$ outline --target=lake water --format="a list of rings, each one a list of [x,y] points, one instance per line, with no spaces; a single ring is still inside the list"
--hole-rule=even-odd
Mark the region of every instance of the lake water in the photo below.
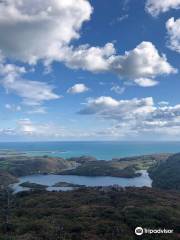
[[[89,177],[85,176],[59,175],[51,175],[53,174],[47,175],[35,175],[23,177],[19,178],[19,183],[13,184],[12,187],[15,193],[25,190],[28,190],[28,188],[24,188],[19,185],[22,183],[27,182],[45,185],[50,187],[46,190],[52,191],[53,190],[64,190],[64,191],[68,190],[72,190],[72,188],[52,187],[55,184],[59,182],[64,182],[76,184],[81,185],[86,185],[87,187],[106,186],[118,185],[124,187],[132,186],[137,187],[142,187],[144,186],[151,187],[152,181],[149,176],[147,172],[148,171],[141,170],[143,171],[139,171],[143,174],[141,176],[133,178],[129,178],[109,177]]]
[[[90,155],[96,157],[97,159],[110,160],[117,157],[123,157],[139,155],[158,153],[175,153],[180,152],[180,142],[117,142],[112,142],[108,141],[104,142],[88,142],[82,141],[84,142],[38,142],[4,143],[0,143],[0,150],[3,149],[14,150],[18,151],[25,152],[29,155],[38,156],[46,155],[66,158],[79,156],[84,155]]]

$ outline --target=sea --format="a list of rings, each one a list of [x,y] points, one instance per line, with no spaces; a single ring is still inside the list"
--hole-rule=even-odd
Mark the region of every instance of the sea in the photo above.
[[[96,157],[97,159],[106,160],[111,160],[112,158],[116,158],[134,156],[149,154],[160,153],[175,153],[180,152],[180,142],[148,142],[135,142],[107,141],[75,141],[73,142],[68,141],[64,142],[10,142],[6,143],[0,142],[0,150],[8,150],[22,152],[28,155],[33,156],[41,156],[46,155],[54,157],[60,157],[64,158],[77,157],[84,155]]]

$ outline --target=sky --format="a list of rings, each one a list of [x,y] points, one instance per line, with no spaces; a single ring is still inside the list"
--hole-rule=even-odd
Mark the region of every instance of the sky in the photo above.
[[[0,5],[0,141],[46,141],[69,140],[131,140],[135,141],[180,140],[180,0],[60,0],[1,0]]]

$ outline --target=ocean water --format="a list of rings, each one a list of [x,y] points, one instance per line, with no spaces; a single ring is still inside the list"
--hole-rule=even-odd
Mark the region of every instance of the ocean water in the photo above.
[[[175,153],[180,152],[180,142],[117,142],[109,141],[99,142],[101,141],[95,142],[88,142],[82,141],[84,142],[30,142],[4,143],[0,143],[0,151],[5,149],[9,150],[13,150],[27,153],[28,155],[39,156],[46,155],[66,158],[85,155],[95,156],[97,159],[110,160],[113,158],[132,156],[157,153]]]

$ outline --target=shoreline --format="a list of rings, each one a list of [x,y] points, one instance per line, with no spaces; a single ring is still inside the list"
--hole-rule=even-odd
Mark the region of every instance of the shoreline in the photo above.
[[[137,156],[121,158],[116,158],[108,161],[104,160],[98,160],[94,157],[88,156],[75,157],[66,159],[46,156],[41,157],[37,156],[29,156],[16,153],[15,155],[12,155],[10,151],[10,155],[6,154],[0,158],[0,171],[5,174],[4,179],[8,180],[6,185],[15,184],[19,185],[18,179],[29,177],[37,176],[41,176],[47,178],[51,176],[58,176],[66,179],[67,176],[83,178],[84,176],[86,181],[89,178],[104,178],[104,182],[106,178],[113,178],[117,178],[123,182],[118,185],[131,186],[145,186],[138,183],[133,183],[133,181],[139,178],[143,177],[140,171],[146,171],[146,174],[149,174],[149,170],[154,166],[159,164],[167,160],[171,155],[162,153],[160,154],[154,154]],[[111,184],[111,183],[106,184],[107,186],[117,184],[118,180]],[[3,179],[0,174],[0,185],[2,185]],[[77,182],[68,182],[73,183],[82,185],[81,183]],[[44,184],[40,182],[33,182],[39,184]],[[100,185],[94,185],[97,186],[103,186],[102,182]],[[149,181],[152,184],[151,178]],[[52,184],[47,186],[52,187]],[[132,184],[128,183],[132,181]],[[150,185],[148,182],[148,186]],[[62,181],[66,182],[65,180]]]
[[[92,187],[101,188],[110,188],[114,187],[118,188],[135,187],[152,187],[152,180],[146,170],[138,171],[142,174],[140,176],[128,179],[128,178],[115,177],[107,176],[87,176],[67,175],[51,174],[43,175],[39,174],[20,177],[18,183],[12,184],[9,186],[15,194],[19,192],[26,191],[35,190],[58,191],[69,191],[74,190],[78,188],[94,188]]]

